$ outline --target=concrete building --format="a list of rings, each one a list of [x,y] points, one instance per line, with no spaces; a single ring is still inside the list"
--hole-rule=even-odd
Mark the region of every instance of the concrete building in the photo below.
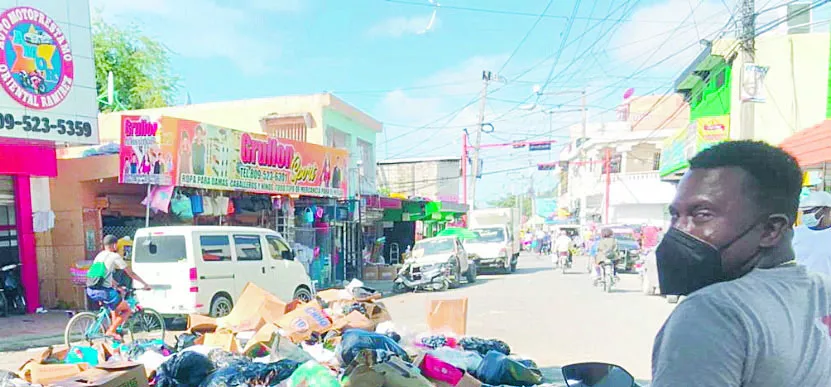
[[[756,38],[756,64],[766,68],[767,72],[761,81],[742,76],[745,70],[738,55],[738,43],[734,40],[717,40],[704,50],[677,81],[675,88],[691,105],[690,126],[680,129],[664,144],[660,173],[665,180],[677,180],[687,168],[687,160],[697,152],[715,143],[729,139],[757,139],[777,145],[801,129],[816,125],[825,120],[829,98],[829,57],[831,38],[828,32],[812,33],[800,28],[788,27]],[[760,102],[755,102],[753,121],[743,133],[742,100],[747,98],[753,93]]]
[[[420,197],[439,201],[461,203],[460,193],[461,173],[461,159],[457,157],[436,157],[438,158],[406,159],[379,161],[377,165],[378,187],[379,191],[392,195],[402,195],[406,197]]]

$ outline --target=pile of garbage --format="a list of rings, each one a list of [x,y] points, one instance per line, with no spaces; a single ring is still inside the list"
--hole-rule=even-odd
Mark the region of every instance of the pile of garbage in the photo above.
[[[38,385],[62,387],[86,386],[91,387],[149,386],[166,387],[299,386],[407,387],[456,386],[465,387],[542,385],[542,375],[535,362],[514,356],[508,344],[499,340],[468,337],[452,327],[466,320],[467,301],[463,300],[462,315],[439,305],[430,313],[434,320],[445,320],[448,329],[435,329],[430,333],[415,335],[398,332],[377,291],[354,282],[345,288],[321,291],[312,301],[286,303],[252,283],[247,285],[230,314],[218,319],[197,315],[189,316],[188,329],[169,345],[161,341],[138,340],[126,345],[114,346],[99,344],[89,347],[75,347],[58,351],[50,349],[28,361],[15,373],[0,371],[0,385],[23,387]]]

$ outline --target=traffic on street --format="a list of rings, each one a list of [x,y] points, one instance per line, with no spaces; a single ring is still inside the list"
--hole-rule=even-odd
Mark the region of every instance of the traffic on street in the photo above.
[[[828,1],[530,0],[246,0],[0,0],[0,387],[528,387],[794,387],[831,385],[831,33]]]

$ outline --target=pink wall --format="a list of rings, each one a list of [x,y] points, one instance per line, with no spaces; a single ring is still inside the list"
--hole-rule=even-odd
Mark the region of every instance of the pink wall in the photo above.
[[[35,235],[33,229],[32,199],[31,194],[30,176],[57,177],[57,162],[54,144],[24,140],[8,139],[0,139],[0,175],[14,175],[16,218],[21,269],[21,279],[25,289],[25,296],[27,304],[27,312],[32,313],[40,304],[38,267]]]

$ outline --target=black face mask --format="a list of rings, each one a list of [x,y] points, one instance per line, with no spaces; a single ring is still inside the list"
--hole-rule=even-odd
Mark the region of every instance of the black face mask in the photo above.
[[[731,279],[723,269],[721,259],[722,252],[749,233],[758,223],[754,224],[725,245],[719,248],[685,232],[673,227],[669,229],[656,250],[657,271],[661,293],[665,295],[687,295],[704,287]]]

